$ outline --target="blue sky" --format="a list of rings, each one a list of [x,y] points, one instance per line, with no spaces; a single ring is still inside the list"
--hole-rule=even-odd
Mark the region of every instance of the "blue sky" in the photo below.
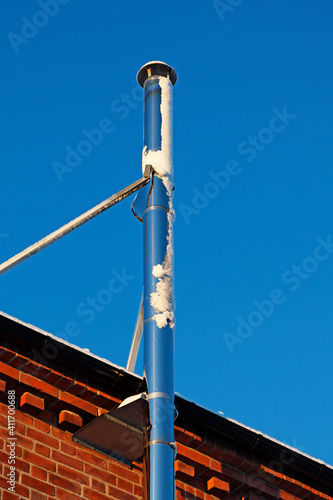
[[[333,4],[329,1],[243,0],[176,2],[124,2],[73,0],[17,1],[2,4],[0,56],[2,62],[0,135],[1,139],[0,260],[5,260],[141,177],[142,125],[142,92],[136,81],[137,70],[149,60],[162,60],[175,67],[179,79],[174,89],[175,238],[176,344],[176,392],[327,462],[333,464],[332,401],[333,269],[332,73]],[[142,289],[142,225],[131,215],[130,200],[126,200],[0,278],[0,309],[98,354],[123,367],[126,363]],[[102,291],[115,276],[120,290],[107,304]],[[136,371],[143,371],[140,357]],[[67,166],[60,175],[58,164]]]

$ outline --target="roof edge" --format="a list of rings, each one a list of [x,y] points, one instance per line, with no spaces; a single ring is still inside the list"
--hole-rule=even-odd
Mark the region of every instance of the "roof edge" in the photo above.
[[[321,480],[333,485],[333,467],[321,460],[315,458],[256,430],[246,426],[232,419],[227,418],[213,411],[177,395],[175,402],[180,418],[199,426],[204,427],[217,433],[239,444],[247,451],[256,451],[261,454],[272,459],[276,460],[292,470],[308,474],[312,479]]]
[[[73,364],[77,370],[90,375],[94,375],[99,379],[107,382],[118,389],[135,394],[142,392],[144,389],[144,382],[142,377],[112,363],[108,360],[100,357],[90,352],[89,349],[83,349],[39,328],[0,311],[0,336],[4,336],[8,340],[12,342],[14,338],[17,343],[33,351],[36,360],[44,359],[47,364],[47,350],[51,351],[52,355],[48,360],[62,363],[73,368]]]
[[[256,451],[264,455],[278,460],[290,468],[306,473],[314,479],[326,481],[333,485],[333,467],[300,451],[246,426],[234,420],[226,418],[220,414],[197,404],[176,393],[175,398],[175,404],[179,413],[178,421],[187,421],[217,433],[240,444],[245,449],[249,451]],[[11,341],[15,340],[21,345],[30,349],[40,351],[48,344],[58,347],[59,356],[54,361],[63,363],[84,372],[106,381],[116,388],[133,394],[137,394],[145,390],[144,381],[142,377],[112,363],[106,359],[93,354],[87,349],[83,349],[41,329],[0,311],[0,335]],[[282,453],[288,453],[292,458],[292,464],[290,459],[281,459]]]

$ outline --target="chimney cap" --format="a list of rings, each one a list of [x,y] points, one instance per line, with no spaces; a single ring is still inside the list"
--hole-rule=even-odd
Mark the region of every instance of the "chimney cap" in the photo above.
[[[137,80],[140,86],[144,87],[145,82],[149,77],[154,76],[160,76],[169,77],[172,84],[175,85],[177,79],[177,75],[174,69],[170,66],[163,62],[159,61],[152,61],[142,66],[137,75]]]

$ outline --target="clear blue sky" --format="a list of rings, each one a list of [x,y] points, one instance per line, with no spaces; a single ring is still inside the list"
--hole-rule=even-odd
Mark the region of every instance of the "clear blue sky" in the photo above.
[[[150,60],[162,60],[175,67],[179,78],[174,90],[174,119],[176,299],[176,390],[184,396],[333,464],[332,401],[333,267],[332,73],[333,4],[328,0],[319,2],[298,0],[241,0],[177,2],[45,1],[16,0],[2,4],[0,58],[2,64],[0,137],[1,143],[0,254],[3,261],[141,177],[142,125],[142,94],[136,80],[137,69]],[[0,310],[69,340],[125,367],[142,289],[142,225],[131,215],[130,200],[125,201],[0,278]],[[108,303],[102,291],[120,273],[119,290]],[[92,130],[108,123],[102,134],[89,135]],[[68,168],[60,175],[58,162]],[[142,371],[142,359],[138,360],[137,373]],[[88,303],[95,299],[95,311]]]

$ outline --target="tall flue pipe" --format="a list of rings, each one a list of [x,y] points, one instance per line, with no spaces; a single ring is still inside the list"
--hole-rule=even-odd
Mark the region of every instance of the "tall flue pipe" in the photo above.
[[[165,63],[153,61],[140,68],[137,76],[138,82],[144,89],[144,132],[143,167],[151,164],[153,171],[151,187],[145,201],[145,209],[143,213],[144,242],[144,376],[147,386],[149,414],[147,416],[147,428],[145,433],[144,472],[144,500],[171,500],[175,499],[174,462],[176,449],[174,442],[174,308],[173,285],[173,212],[172,204],[173,186],[172,139],[172,91],[177,79],[175,71]]]

